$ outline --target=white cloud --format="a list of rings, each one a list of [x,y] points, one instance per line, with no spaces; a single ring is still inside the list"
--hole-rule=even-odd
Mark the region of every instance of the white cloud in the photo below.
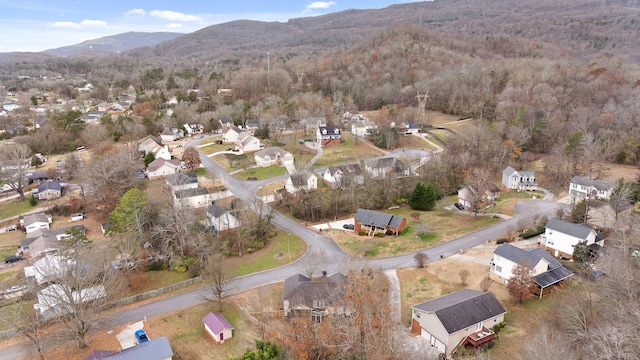
[[[309,11],[316,9],[326,9],[330,7],[331,6],[337,4],[333,1],[315,1],[317,2],[313,2],[306,6],[306,10]]]
[[[56,28],[75,29],[80,29],[88,27],[103,27],[108,24],[104,21],[100,20],[84,20],[79,23],[62,21],[63,22],[57,22],[51,23],[47,26]]]
[[[85,26],[105,26],[108,24],[104,21],[100,20],[83,20],[80,24],[80,25]]]
[[[135,8],[137,9],[133,9],[127,10],[124,14],[125,16],[140,15],[145,15],[146,13],[146,11],[144,9],[140,8]]]
[[[161,18],[166,20],[173,21],[193,22],[203,20],[199,17],[194,15],[186,14],[180,12],[176,12],[167,10],[153,10],[148,13],[152,16]]]
[[[181,28],[183,25],[179,23],[170,23],[166,26],[169,28]]]

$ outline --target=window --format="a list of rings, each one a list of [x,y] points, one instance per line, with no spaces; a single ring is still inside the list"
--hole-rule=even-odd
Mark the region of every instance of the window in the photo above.
[[[322,300],[314,300],[313,303],[313,307],[316,308],[324,308],[324,301]]]
[[[502,272],[502,268],[501,266],[497,266],[497,264],[495,268],[496,272]]]
[[[483,324],[484,323],[480,322],[476,325],[476,329],[477,331],[482,330],[483,326]]]

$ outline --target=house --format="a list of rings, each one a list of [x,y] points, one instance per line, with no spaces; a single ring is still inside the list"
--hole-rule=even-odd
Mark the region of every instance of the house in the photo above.
[[[545,232],[542,236],[541,247],[548,251],[556,257],[571,259],[573,255],[574,248],[579,242],[586,241],[586,244],[592,252],[597,253],[604,245],[604,237],[586,224],[579,224],[571,223],[557,218],[553,218],[548,221]]]
[[[49,180],[42,182],[38,187],[37,199],[41,200],[52,200],[60,198],[62,194],[62,189],[60,181]]]
[[[199,208],[207,206],[212,203],[212,197],[207,188],[202,188],[198,187],[196,188],[192,188],[174,191],[174,206],[180,207],[181,206],[186,206],[188,205],[194,208]]]
[[[37,295],[38,302],[33,305],[36,312],[36,316],[40,319],[50,319],[69,314],[69,310],[63,308],[72,303],[84,303],[94,301],[107,296],[104,286],[100,285],[79,289],[70,289],[68,286],[59,284],[51,284],[38,292]]]
[[[418,125],[415,121],[404,120],[398,127],[398,132],[407,135],[413,134],[417,134],[421,131]]]
[[[165,337],[158,337],[148,341],[119,351],[99,350],[95,350],[93,351],[83,358],[83,360],[137,360],[141,359],[148,360],[171,360],[174,354],[167,338]]]
[[[44,127],[48,122],[49,124],[49,119],[45,117],[37,117],[33,122],[34,128],[37,129]]]
[[[339,127],[333,126],[319,126],[316,131],[316,136],[317,142],[324,146],[336,145],[341,143],[341,131]]]
[[[157,158],[149,164],[146,171],[147,177],[151,180],[162,177],[170,175],[175,174],[180,171],[181,165],[180,160],[176,159],[170,160],[166,160],[163,158]]]
[[[530,171],[517,171],[509,165],[507,168],[503,170],[502,179],[502,187],[504,191],[513,190],[522,191],[533,190],[537,190],[537,184],[534,172]]]
[[[237,143],[239,139],[246,137],[247,133],[245,134],[242,129],[241,129],[233,125],[231,126],[225,130],[223,130],[223,143],[229,144],[233,144]]]
[[[77,229],[83,234],[87,233],[84,225],[76,225],[73,226],[55,229],[39,229],[28,234],[25,238],[20,240],[20,245],[18,251],[19,254],[33,258],[46,254],[58,252],[61,246],[60,241],[71,236],[68,232],[72,229]]]
[[[310,316],[314,322],[320,323],[324,317],[332,313],[336,314],[345,311],[343,307],[338,305],[344,293],[348,280],[347,276],[341,273],[336,273],[330,276],[323,275],[322,277],[313,280],[303,275],[299,274],[290,277],[285,280],[282,294],[283,306],[284,312],[286,316]]]
[[[234,328],[226,319],[222,314],[215,312],[210,312],[202,319],[206,333],[213,339],[215,343],[221,344],[232,337],[232,332]]]
[[[194,136],[192,135],[198,134],[202,134],[204,131],[204,127],[202,124],[198,123],[187,123],[189,124],[184,124],[183,127],[185,130],[187,135]]]
[[[142,152],[146,155],[147,153],[152,152],[155,147],[158,146],[162,147],[163,145],[162,140],[161,138],[156,136],[149,135],[138,141],[138,151]]]
[[[240,227],[239,212],[230,212],[227,208],[215,205],[213,205],[207,208],[207,218],[206,216],[207,225],[213,230],[219,233],[222,232],[226,232]]]
[[[260,150],[264,148],[264,145],[261,144],[259,139],[253,136],[248,133],[242,133],[240,138],[236,143],[235,147],[242,153],[246,153],[255,152]]]
[[[469,289],[464,289],[412,306],[412,332],[420,335],[439,351],[450,357],[459,346],[472,345],[474,348],[487,343],[495,338],[495,334],[489,329],[503,321],[506,311],[493,294]]]
[[[256,130],[259,130],[260,126],[260,121],[257,119],[247,119],[245,122],[245,129],[253,134],[254,134]]]
[[[33,278],[36,283],[40,285],[50,282],[52,282],[66,274],[68,270],[74,267],[75,262],[63,256],[49,254],[36,261],[31,266],[27,266],[24,268],[25,278]]]
[[[369,159],[364,161],[364,170],[373,178],[380,179],[392,176],[395,177],[403,177],[411,175],[411,170],[404,162],[395,157],[384,157],[378,158]]]
[[[570,196],[579,200],[586,198],[608,200],[613,189],[612,185],[608,182],[587,177],[579,176],[575,176],[570,180],[569,192]]]
[[[224,132],[234,126],[234,121],[230,118],[222,118],[218,120],[221,126],[222,132]]]
[[[105,112],[109,110],[111,108],[111,104],[106,102],[102,102],[96,105],[96,109],[99,111]]]
[[[551,286],[559,283],[570,278],[573,274],[570,270],[566,268],[544,249],[539,247],[526,249],[521,249],[510,244],[505,243],[497,247],[491,262],[490,273],[490,278],[506,285],[513,274],[513,270],[518,265],[528,268],[541,297],[545,291]]]
[[[198,188],[198,180],[195,171],[193,171],[184,173],[180,172],[169,176],[165,179],[166,184],[170,186],[174,192],[179,190],[192,189]]]
[[[344,189],[365,184],[364,183],[364,176],[362,170],[358,164],[347,164],[345,165],[329,166],[321,172],[321,176],[326,183],[333,188],[337,188]]]
[[[49,229],[49,226],[52,222],[52,216],[49,214],[45,214],[39,213],[41,214],[32,214],[24,216],[20,221],[21,226],[25,229],[26,233],[28,234],[35,231],[39,229]]]
[[[351,133],[357,137],[361,137],[371,136],[377,129],[377,125],[374,121],[362,120],[351,124]]]
[[[279,147],[273,147],[265,148],[254,153],[254,158],[257,165],[262,167],[266,167],[274,165],[280,166],[284,166],[288,164],[293,164],[294,160],[294,156],[290,153],[286,151]]]
[[[481,190],[476,186],[467,186],[459,190],[458,191],[458,202],[464,206],[472,209],[477,206],[481,204],[488,203],[492,203],[500,197],[501,191],[495,184],[491,183],[486,186],[486,190],[484,190],[480,195]]]
[[[301,191],[312,191],[317,189],[317,177],[311,172],[305,169],[297,172],[294,174],[290,175],[285,185],[285,189],[290,193],[293,193]]]
[[[406,218],[400,216],[364,209],[358,209],[354,218],[354,229],[355,233],[366,232],[368,236],[372,236],[376,233],[391,233],[397,235],[407,226],[407,222]]]
[[[176,132],[172,131],[172,129],[168,127],[165,127],[160,135],[161,138],[163,142],[170,141],[174,141],[178,140],[179,136]]]

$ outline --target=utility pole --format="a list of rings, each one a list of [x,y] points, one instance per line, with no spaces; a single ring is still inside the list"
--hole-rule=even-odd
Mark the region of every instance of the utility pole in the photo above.
[[[427,90],[425,94],[421,95],[418,91],[416,98],[418,102],[418,117],[422,123],[426,116],[425,107],[426,109],[426,102],[428,98],[429,91]]]
[[[304,72],[300,71],[298,71],[297,74],[298,81],[298,85],[301,87],[303,86],[303,82]]]

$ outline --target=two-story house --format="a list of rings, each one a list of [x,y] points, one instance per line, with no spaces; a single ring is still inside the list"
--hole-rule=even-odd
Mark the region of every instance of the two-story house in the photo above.
[[[295,193],[301,191],[312,191],[317,189],[317,179],[316,175],[311,172],[307,170],[301,170],[290,176],[285,185],[285,189],[290,193]]]
[[[582,176],[575,176],[570,180],[569,193],[571,197],[578,199],[584,199],[586,198],[608,200],[612,191],[612,185],[608,182],[604,181]]]
[[[579,224],[571,223],[557,218],[553,218],[548,221],[545,232],[542,236],[541,247],[548,251],[555,256],[570,259],[573,257],[574,248],[579,242],[586,241],[586,244],[592,252],[597,253],[604,245],[604,237],[586,224]]]
[[[503,170],[502,179],[502,186],[504,191],[513,190],[522,191],[533,190],[537,190],[537,182],[535,177],[535,173],[531,171],[518,171],[509,166]]]
[[[299,274],[290,277],[285,280],[282,295],[283,307],[285,315],[302,316],[311,316],[312,320],[317,323],[322,322],[323,318],[330,314],[335,314],[344,311],[341,306],[337,306],[344,294],[346,284],[348,280],[347,276],[341,273],[337,273],[329,276],[325,276],[315,279]]]
[[[339,127],[333,126],[319,126],[316,131],[316,138],[317,142],[324,146],[336,145],[341,143],[341,131]]]

